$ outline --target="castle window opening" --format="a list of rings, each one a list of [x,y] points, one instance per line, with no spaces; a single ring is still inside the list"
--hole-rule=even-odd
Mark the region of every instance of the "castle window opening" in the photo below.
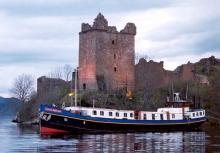
[[[116,41],[112,40],[112,44],[115,44],[115,42]]]
[[[115,66],[114,69],[115,73],[117,70],[117,68]]]
[[[114,54],[114,59],[116,59],[116,54]]]
[[[86,83],[83,83],[83,90],[86,90]]]

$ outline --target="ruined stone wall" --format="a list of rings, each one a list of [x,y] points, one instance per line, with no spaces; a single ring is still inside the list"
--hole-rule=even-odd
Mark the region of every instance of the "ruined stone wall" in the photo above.
[[[184,64],[176,68],[177,69],[173,72],[176,72],[178,79],[184,82],[188,81],[193,80],[195,79],[194,68],[194,67],[193,63],[188,62],[187,64]]]
[[[69,86],[70,84],[65,81],[61,79],[53,78],[48,78],[44,76],[37,78],[37,89],[38,99],[41,101],[46,101],[50,99],[52,99],[56,97],[59,97],[60,91],[65,87]]]
[[[194,71],[194,65],[191,63],[184,64],[176,68],[175,71],[169,71],[164,69],[163,66],[163,62],[159,62],[150,61],[148,62],[144,59],[140,59],[139,63],[135,65],[135,78],[136,90],[142,90],[153,89],[163,87],[169,85],[170,85],[175,82],[182,81],[180,82],[185,82],[193,80],[197,80],[196,79]]]
[[[118,32],[115,26],[109,26],[107,21],[102,14],[98,14],[92,26],[88,24],[83,23],[82,28],[80,33],[79,54],[79,89],[82,90],[84,89],[89,90],[98,90],[105,91],[123,87],[127,86],[129,89],[134,90],[134,58],[135,48],[134,48],[136,29],[135,25],[132,23],[127,23],[124,29]]]
[[[135,67],[135,80],[136,90],[146,90],[158,88],[164,86],[164,85],[166,82],[166,70],[164,70],[163,66],[163,62],[159,62],[159,63],[152,61],[152,60],[148,62],[144,59],[142,59],[144,58],[140,59],[138,64]]]

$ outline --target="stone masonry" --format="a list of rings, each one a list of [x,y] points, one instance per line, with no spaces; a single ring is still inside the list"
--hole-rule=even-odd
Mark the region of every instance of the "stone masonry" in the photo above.
[[[90,25],[86,23],[82,23],[81,27],[81,31],[79,34],[79,59],[78,82],[79,90],[90,90],[107,91],[121,88],[126,87],[131,90],[133,90],[135,85],[135,77],[134,79],[135,65],[134,59],[135,53],[135,44],[136,26],[132,23],[127,23],[125,27],[119,33],[115,26],[109,26],[107,21],[103,15],[100,12],[95,19],[93,25]]]
[[[53,99],[56,97],[54,96],[59,97],[59,95],[62,89],[66,87],[70,87],[70,83],[58,78],[49,78],[45,76],[44,76],[37,78],[37,93],[40,101],[48,101],[48,99]]]
[[[170,85],[175,82],[179,82],[198,81],[203,84],[209,84],[207,77],[203,75],[199,75],[195,73],[194,68],[194,64],[189,62],[180,66],[179,66],[173,71],[169,71],[164,69],[163,61],[157,62],[155,62],[151,60],[147,62],[147,61],[143,58],[139,60],[138,64],[135,65],[135,89],[138,90],[145,90],[154,89]]]
[[[136,64],[135,69],[135,86],[137,90],[146,90],[150,88],[151,89],[162,87],[165,83],[166,71],[163,67],[163,63],[162,61],[158,63],[151,60],[148,63],[144,58],[140,59],[138,64]]]

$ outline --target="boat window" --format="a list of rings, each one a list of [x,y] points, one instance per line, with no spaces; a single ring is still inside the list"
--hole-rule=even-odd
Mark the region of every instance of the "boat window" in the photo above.
[[[175,118],[175,114],[172,114],[172,118]]]
[[[112,116],[113,115],[112,112],[109,112],[109,116]]]
[[[152,120],[155,120],[155,114],[152,114]]]
[[[119,112],[116,112],[116,117],[119,117]]]
[[[146,120],[146,114],[144,114],[144,118],[142,119]]]
[[[133,117],[133,113],[130,113],[130,117]]]
[[[168,112],[166,113],[167,117],[167,120],[170,120],[170,113]]]
[[[195,117],[195,113],[191,113],[193,114],[193,117]]]
[[[104,111],[100,111],[100,115],[103,116],[104,115]]]
[[[197,111],[196,116],[199,116],[199,113]]]
[[[202,112],[200,112],[200,116],[202,116]]]
[[[160,117],[162,121],[163,119],[163,114],[160,114]]]
[[[127,117],[127,113],[124,113],[124,117]]]
[[[97,115],[97,111],[95,109],[93,112],[93,115]]]

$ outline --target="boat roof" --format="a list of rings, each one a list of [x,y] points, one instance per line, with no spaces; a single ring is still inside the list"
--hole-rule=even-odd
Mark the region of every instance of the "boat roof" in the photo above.
[[[136,110],[120,110],[116,109],[104,108],[90,107],[86,107],[74,106],[72,107],[65,107],[65,109],[77,109],[81,110],[79,109],[84,110],[90,110],[88,109],[95,110],[99,110],[102,111],[100,110],[107,111],[123,111],[132,112]]]

